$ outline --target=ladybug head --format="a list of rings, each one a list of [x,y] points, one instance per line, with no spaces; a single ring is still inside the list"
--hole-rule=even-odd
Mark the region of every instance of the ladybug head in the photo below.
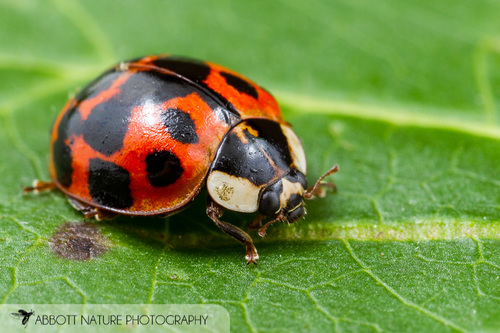
[[[295,169],[291,169],[289,173],[279,180],[264,189],[261,196],[258,209],[261,214],[267,216],[275,217],[277,221],[283,221],[289,223],[294,223],[305,215],[304,200],[304,194],[307,188],[307,181],[303,173]]]
[[[310,199],[316,196],[324,197],[325,193],[323,186],[335,191],[337,187],[332,183],[326,182],[322,182],[324,178],[338,171],[339,167],[335,165],[319,178],[311,189],[307,190],[307,182],[303,173],[297,170],[292,168],[288,174],[279,180],[264,189],[260,198],[259,206],[258,210],[262,215],[274,217],[274,219],[268,222],[258,230],[258,234],[263,237],[266,233],[266,230],[268,226],[276,222],[282,222],[293,223],[303,217],[306,213],[304,206],[304,199]]]

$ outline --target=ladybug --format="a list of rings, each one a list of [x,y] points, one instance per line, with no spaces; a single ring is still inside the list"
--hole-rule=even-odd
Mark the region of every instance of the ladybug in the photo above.
[[[203,188],[208,189],[207,215],[220,229],[246,246],[246,261],[256,264],[258,254],[250,236],[238,227],[220,220],[225,209],[245,213],[260,212],[250,227],[259,228],[259,235],[264,236],[269,225],[276,222],[294,223],[305,215],[304,199],[323,195],[325,186],[334,189],[334,184],[321,181],[327,176],[337,171],[338,167],[334,166],[320,178],[311,189],[307,189],[305,154],[300,140],[282,116],[278,104],[269,92],[242,76],[217,64],[172,56],[161,55],[145,57],[121,63],[107,71],[89,84],[68,102],[56,119],[51,132],[49,168],[52,182],[34,181],[33,186],[24,188],[25,192],[47,190],[56,188],[66,194],[71,204],[88,218],[104,219],[119,215],[137,216],[156,215],[167,216],[178,212],[192,202]],[[263,225],[262,221],[266,216],[272,220]]]

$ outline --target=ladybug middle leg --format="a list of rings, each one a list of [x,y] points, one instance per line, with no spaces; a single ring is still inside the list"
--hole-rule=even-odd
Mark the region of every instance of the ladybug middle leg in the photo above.
[[[70,197],[67,198],[70,203],[75,209],[81,211],[85,218],[94,218],[99,221],[99,220],[108,219],[112,218],[116,216],[114,213],[103,210],[102,209],[90,206],[82,202]]]
[[[26,187],[23,188],[23,193],[26,194],[30,192],[35,192],[33,193],[37,194],[43,191],[47,191],[55,189],[56,186],[54,182],[46,182],[35,179],[33,182],[32,186]]]
[[[265,217],[264,215],[260,214],[259,214],[247,225],[247,229],[252,230],[256,230],[260,229],[263,225],[263,220]]]
[[[114,213],[90,206],[82,202],[70,197],[66,198],[74,208],[82,212],[85,218],[94,218],[97,220],[107,219],[112,218],[116,216]],[[40,192],[52,190],[56,188],[56,184],[53,182],[38,181],[36,178],[33,182],[32,186],[26,187],[23,188],[23,193],[26,194],[32,192],[38,195]]]
[[[245,232],[239,228],[229,223],[221,221],[219,218],[223,215],[224,208],[216,203],[209,197],[207,201],[207,206],[206,211],[208,216],[222,231],[231,236],[246,246],[246,254],[245,258],[248,262],[247,261],[247,265],[251,263],[257,264],[256,261],[259,257],[256,249],[250,236]]]

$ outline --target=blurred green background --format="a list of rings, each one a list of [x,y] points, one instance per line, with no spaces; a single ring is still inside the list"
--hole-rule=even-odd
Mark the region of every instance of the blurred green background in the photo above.
[[[499,170],[500,132],[498,108],[500,83],[500,2],[492,0],[470,1],[275,1],[154,1],[0,0],[0,229],[0,298],[3,303],[211,303],[223,305],[231,314],[231,327],[234,332],[327,331],[500,331],[500,258],[500,189]],[[308,217],[293,226],[273,226],[264,240],[253,234],[261,259],[257,267],[245,267],[242,247],[218,231],[204,214],[204,196],[185,211],[168,219],[121,218],[94,224],[111,245],[108,252],[90,261],[72,261],[56,256],[49,245],[60,225],[84,220],[59,193],[22,197],[20,189],[34,178],[47,179],[48,135],[51,124],[66,100],[105,69],[124,59],[159,53],[183,55],[219,63],[249,77],[273,93],[304,144],[308,160],[310,183],[336,162],[342,170],[333,177],[339,193],[308,203]],[[229,212],[223,218],[242,227],[253,217]]]

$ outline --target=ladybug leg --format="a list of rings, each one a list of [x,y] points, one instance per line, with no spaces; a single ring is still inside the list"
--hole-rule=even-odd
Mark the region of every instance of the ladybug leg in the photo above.
[[[26,194],[30,192],[34,192],[35,194],[39,194],[40,192],[45,191],[51,190],[55,188],[55,183],[51,182],[43,182],[36,179],[34,180],[33,181],[32,186],[26,187],[23,188],[23,193]]]
[[[241,243],[246,246],[246,254],[245,258],[248,262],[247,261],[247,265],[251,263],[256,264],[256,261],[259,257],[256,249],[250,236],[245,232],[239,228],[229,223],[221,221],[219,218],[223,215],[223,207],[222,207],[216,203],[209,197],[207,201],[207,206],[206,211],[208,216],[222,231],[231,236],[237,240]]]
[[[265,238],[267,227],[277,222],[287,221],[286,220],[283,211],[280,211],[280,212],[274,220],[269,221],[258,230],[258,235]]]
[[[260,229],[263,225],[263,222],[262,222],[265,217],[264,215],[260,214],[259,213],[247,226],[247,228],[250,230],[256,230]]]
[[[94,218],[97,220],[109,219],[115,216],[116,214],[111,213],[95,207],[90,206],[84,203],[73,198],[68,197],[68,200],[72,206],[83,214],[85,218]]]
[[[303,195],[305,199],[310,199],[316,197],[324,197],[326,194],[326,189],[324,188],[328,188],[333,191],[336,192],[336,185],[330,182],[323,182],[324,178],[339,171],[339,167],[335,164],[333,167],[320,177],[312,187],[306,191]]]
[[[321,198],[325,197],[327,192],[326,189],[328,189],[334,192],[334,194],[337,190],[337,189],[335,184],[331,182],[325,182],[321,181],[314,189],[312,188],[310,189],[306,192],[307,196],[305,194],[304,196],[306,199]]]

